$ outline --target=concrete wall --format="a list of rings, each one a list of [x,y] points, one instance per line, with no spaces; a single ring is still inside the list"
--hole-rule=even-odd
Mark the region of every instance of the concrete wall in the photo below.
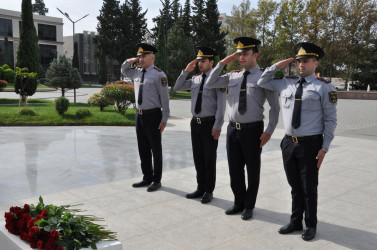
[[[358,99],[373,100],[377,100],[377,92],[373,92],[357,91],[338,91],[338,99]]]

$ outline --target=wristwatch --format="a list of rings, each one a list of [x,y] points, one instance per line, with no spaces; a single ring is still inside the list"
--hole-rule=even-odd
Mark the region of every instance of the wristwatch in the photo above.
[[[328,151],[328,149],[326,148],[322,148],[322,149],[326,154]]]

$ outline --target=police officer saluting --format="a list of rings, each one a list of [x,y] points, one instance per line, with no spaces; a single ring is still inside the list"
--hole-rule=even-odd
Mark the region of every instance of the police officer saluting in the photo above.
[[[273,79],[275,72],[286,67],[295,59],[291,58],[279,62],[265,70],[257,85],[261,87],[279,92],[283,108],[283,119],[286,134],[281,143],[284,167],[288,182],[291,187],[292,201],[292,212],[290,223],[279,229],[279,233],[286,234],[303,229],[302,222],[304,213],[307,228],[302,235],[302,239],[309,240],[315,238],[317,221],[317,201],[318,171],[333,139],[337,121],[336,108],[337,94],[333,85],[315,76],[315,72],[320,60],[324,55],[324,51],[319,47],[311,43],[298,43],[294,48],[297,67],[300,77],[277,79]]]
[[[212,70],[214,62],[214,57],[217,53],[213,49],[206,47],[196,47],[197,53],[197,58],[188,64],[185,70],[182,71],[175,84],[174,90],[191,90],[191,110],[193,117],[191,121],[191,136],[194,162],[197,173],[197,190],[185,196],[190,199],[200,197],[203,204],[211,201],[213,197],[213,191],[215,187],[216,175],[216,163],[218,140],[224,120],[226,97],[226,89],[210,89],[204,85],[206,79]],[[190,79],[186,80],[187,75],[196,67],[197,62],[201,74],[195,75]]]
[[[237,47],[237,52],[220,61],[210,75],[206,83],[207,87],[218,88],[228,87],[228,108],[229,124],[227,128],[227,152],[231,186],[233,192],[235,197],[234,206],[224,212],[228,215],[235,214],[242,212],[241,219],[246,220],[252,218],[259,186],[261,160],[260,159],[262,148],[269,140],[277,124],[279,111],[278,95],[272,91],[263,89],[257,86],[257,82],[260,77],[262,72],[256,62],[259,55],[258,50],[259,40],[247,37],[240,37],[233,40]],[[244,68],[244,70],[231,72],[227,74],[220,76],[221,71],[225,65],[233,61],[237,55],[240,63]],[[265,131],[263,121],[264,117],[263,113],[265,100],[267,99],[271,107],[269,115],[269,123]],[[244,168],[246,163],[248,186],[246,189]]]
[[[137,108],[136,117],[136,130],[139,153],[143,178],[142,182],[134,183],[132,187],[141,187],[148,186],[147,191],[149,192],[157,190],[161,187],[162,166],[162,155],[161,134],[164,130],[169,116],[169,99],[167,83],[167,79],[165,73],[153,65],[157,49],[153,46],[144,43],[140,43],[136,45],[138,49],[136,58],[127,59],[123,64],[121,70],[123,75],[134,80],[136,108]],[[130,65],[138,61],[140,65],[136,68],[130,68]],[[152,154],[153,156],[153,163],[154,169],[152,166]]]

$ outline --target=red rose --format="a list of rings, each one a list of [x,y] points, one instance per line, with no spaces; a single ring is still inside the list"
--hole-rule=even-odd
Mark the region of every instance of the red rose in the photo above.
[[[38,234],[39,233],[39,229],[38,226],[33,226],[31,227],[29,232],[31,232],[29,233],[33,235],[33,236]]]
[[[59,232],[54,229],[50,232],[50,236],[56,241],[60,240],[59,239]]]
[[[24,204],[24,211],[27,213],[31,212],[30,211],[30,205],[26,204]]]
[[[43,218],[43,216],[39,214],[39,215],[36,216],[36,220],[34,221],[38,221]]]
[[[44,218],[45,217],[48,216],[48,211],[47,210],[43,210],[41,214]]]
[[[43,241],[42,240],[38,240],[37,245],[38,248],[42,248],[43,246]]]
[[[64,248],[62,247],[57,247],[57,249],[55,250],[64,250]]]

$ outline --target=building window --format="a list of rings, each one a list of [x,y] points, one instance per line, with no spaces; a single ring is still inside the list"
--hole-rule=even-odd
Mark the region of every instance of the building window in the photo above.
[[[0,66],[4,65],[6,62],[5,56],[6,52],[5,47],[5,42],[4,40],[0,40]],[[14,64],[13,47],[13,41],[8,41],[8,54],[9,58],[6,60],[8,61],[10,60],[10,65],[7,66],[10,66],[12,68],[14,68]],[[9,62],[7,62],[8,63],[9,65]]]
[[[12,26],[12,20],[8,19],[6,19],[0,18],[0,36],[4,36],[13,37]]]
[[[39,45],[41,60],[41,66],[45,72],[47,70],[50,64],[53,60],[53,59],[57,58],[57,46],[55,45],[45,45],[41,44]]]
[[[43,40],[56,41],[56,26],[52,25],[38,24],[38,36],[39,40]]]

